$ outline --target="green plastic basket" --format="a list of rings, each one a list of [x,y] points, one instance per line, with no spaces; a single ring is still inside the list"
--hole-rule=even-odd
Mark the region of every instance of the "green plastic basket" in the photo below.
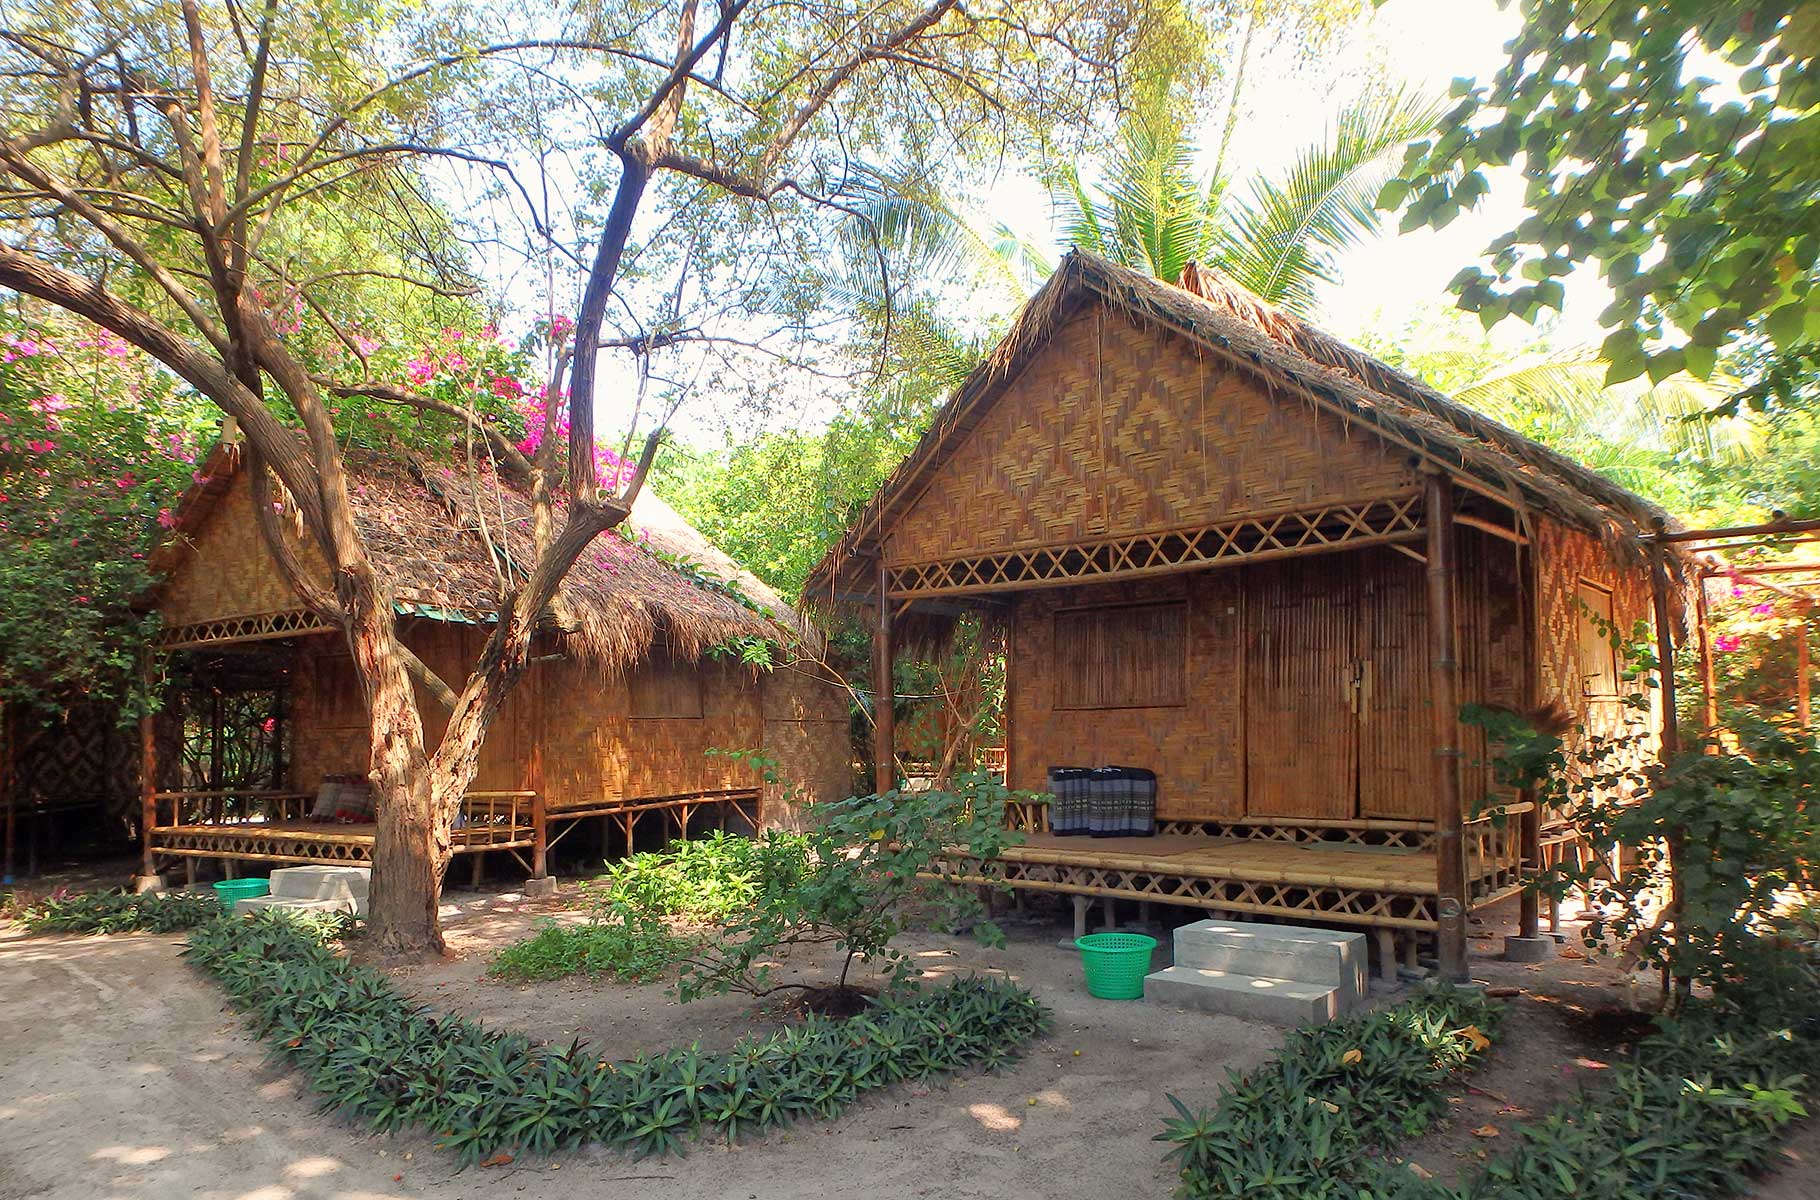
[[[1144,979],[1149,972],[1152,955],[1158,944],[1156,939],[1142,934],[1108,932],[1085,935],[1074,942],[1080,952],[1088,991],[1093,997],[1114,1000],[1142,999],[1144,992]]]
[[[269,880],[261,878],[241,878],[230,880],[226,880],[214,883],[213,888],[224,910],[231,912],[238,900],[266,896],[270,890]]]

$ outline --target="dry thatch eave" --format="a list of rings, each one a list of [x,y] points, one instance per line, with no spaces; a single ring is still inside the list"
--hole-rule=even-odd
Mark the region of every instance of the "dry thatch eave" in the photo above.
[[[603,673],[618,674],[645,658],[656,644],[683,660],[697,661],[715,647],[750,637],[787,645],[812,635],[806,625],[774,591],[726,555],[647,487],[623,525],[593,541],[564,580],[547,621],[568,654]],[[357,529],[401,617],[485,625],[495,620],[502,580],[519,580],[534,558],[530,500],[487,470],[354,449],[344,454]],[[225,494],[243,459],[237,447],[225,444],[210,451],[176,511],[174,535],[153,557],[154,569],[167,576],[183,564],[187,541]]]
[[[917,483],[936,468],[1056,330],[1085,306],[1101,302],[1143,321],[1164,326],[1256,377],[1273,391],[1291,394],[1443,472],[1462,485],[1508,506],[1523,520],[1534,509],[1598,536],[1623,562],[1641,561],[1640,536],[1658,525],[1678,527],[1666,511],[1598,474],[1266,302],[1217,274],[1191,265],[1179,287],[1076,249],[1023,308],[995,350],[958,388],[915,448],[880,488],[851,527],[811,572],[804,594],[831,602],[876,588],[869,581],[853,577],[852,563],[875,552],[880,533],[915,499]]]

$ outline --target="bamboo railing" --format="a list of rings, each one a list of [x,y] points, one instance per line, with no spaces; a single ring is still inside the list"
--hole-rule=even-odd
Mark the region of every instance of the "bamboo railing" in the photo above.
[[[1520,834],[1521,817],[1535,808],[1529,801],[1500,806],[1464,823],[1462,840],[1466,864],[1466,878],[1470,901],[1476,904],[1513,892],[1521,886],[1526,877]]]
[[[189,826],[268,824],[276,821],[305,819],[314,801],[313,794],[275,789],[228,789],[157,792],[150,796],[150,828],[161,829]]]

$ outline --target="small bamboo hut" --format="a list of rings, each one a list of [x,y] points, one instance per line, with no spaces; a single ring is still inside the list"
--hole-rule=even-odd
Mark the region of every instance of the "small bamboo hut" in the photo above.
[[[477,880],[485,852],[509,853],[540,878],[550,848],[584,828],[601,852],[713,824],[752,827],[793,822],[796,804],[851,791],[845,692],[796,651],[807,644],[801,620],[769,588],[718,550],[647,488],[624,525],[595,541],[564,583],[529,670],[494,723],[455,829],[456,854],[471,855]],[[154,559],[163,580],[151,601],[163,619],[157,649],[169,688],[163,712],[141,728],[142,834],[146,874],[173,863],[212,859],[225,863],[370,862],[374,833],[360,788],[368,768],[367,718],[345,638],[304,609],[275,567],[254,519],[240,449],[224,442],[210,453],[174,514],[174,536]],[[489,631],[500,571],[530,560],[530,507],[520,492],[466,469],[354,450],[346,455],[358,527],[395,602],[404,642],[441,678],[458,689]],[[758,639],[783,648],[772,670],[744,666],[738,651]],[[420,688],[427,737],[435,744],[445,716]],[[776,761],[781,782],[767,784],[750,754]],[[323,561],[299,544],[306,567],[326,579]]]
[[[1574,832],[1518,795],[1496,795],[1481,734],[1457,720],[1464,701],[1557,717],[1602,733],[1624,724],[1619,661],[1606,630],[1652,617],[1652,556],[1666,582],[1682,565],[1653,535],[1668,519],[1649,502],[1193,265],[1175,287],[1081,251],[1070,255],[809,578],[808,603],[865,605],[876,614],[875,668],[882,672],[908,633],[967,606],[1007,626],[1007,784],[1042,791],[1051,767],[1120,764],[1156,772],[1156,837],[1059,839],[1046,834],[1042,806],[1025,809],[1029,838],[995,863],[961,863],[962,876],[1075,895],[1077,927],[1091,898],[1124,898],[1373,928],[1383,970],[1437,936],[1444,970],[1463,972],[1466,914],[1519,890],[1526,871],[1574,843]],[[891,706],[881,705],[877,751],[880,789],[894,779]],[[1536,933],[1535,900],[1525,895],[1525,933]]]

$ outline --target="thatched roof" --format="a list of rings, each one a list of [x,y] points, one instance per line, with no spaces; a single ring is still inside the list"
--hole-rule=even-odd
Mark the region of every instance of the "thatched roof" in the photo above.
[[[568,652],[606,671],[618,672],[644,658],[656,641],[689,661],[734,638],[795,641],[806,629],[797,615],[773,590],[725,554],[646,486],[624,524],[591,543],[560,588],[556,622]],[[510,485],[499,487],[491,472],[470,476],[463,465],[402,458],[352,448],[344,454],[357,527],[402,616],[481,624],[494,621],[499,575],[488,542],[497,548],[501,566],[522,571],[534,560],[529,499]],[[218,445],[207,458],[176,510],[175,538],[152,562],[166,573],[181,560],[181,545],[225,493],[243,458],[235,445]]]
[[[852,558],[875,552],[876,540],[917,494],[916,484],[948,457],[985,407],[989,406],[1063,323],[1088,304],[1102,302],[1143,322],[1166,327],[1254,376],[1274,391],[1300,400],[1453,477],[1459,484],[1508,504],[1522,521],[1538,510],[1598,536],[1627,561],[1638,556],[1638,537],[1659,521],[1675,526],[1667,512],[1586,467],[1439,392],[1428,385],[1270,305],[1214,271],[1190,264],[1178,286],[1076,249],[1021,311],[1007,336],[954,393],[910,456],[890,476],[850,528],[811,573],[804,596],[831,591]]]

